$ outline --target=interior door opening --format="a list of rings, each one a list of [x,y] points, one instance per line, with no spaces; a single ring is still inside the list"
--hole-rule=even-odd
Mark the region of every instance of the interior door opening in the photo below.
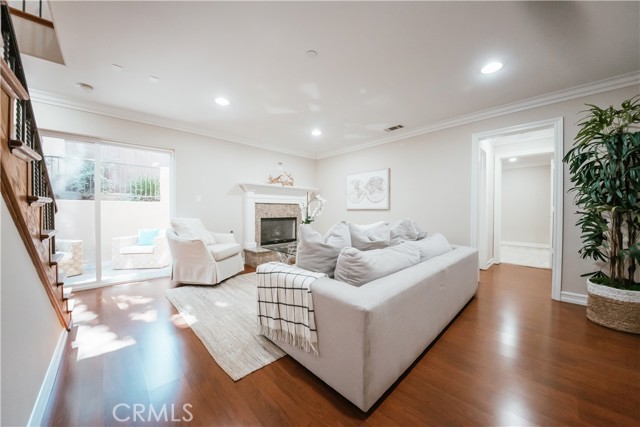
[[[562,225],[562,206],[563,184],[561,168],[563,151],[562,118],[550,120],[475,134],[472,138],[472,203],[471,244],[479,249],[480,269],[488,269],[495,263],[505,262],[541,268],[552,268],[552,298],[560,300]]]

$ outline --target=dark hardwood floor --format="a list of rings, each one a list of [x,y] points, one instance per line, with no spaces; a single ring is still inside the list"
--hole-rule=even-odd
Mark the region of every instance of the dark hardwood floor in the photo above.
[[[169,280],[155,280],[116,286],[78,293],[74,317],[77,327],[72,330],[45,420],[47,426],[116,426],[135,425],[226,426],[369,425],[434,426],[559,425],[640,426],[640,336],[613,331],[587,321],[584,307],[550,300],[550,271],[502,264],[482,273],[478,294],[448,328],[367,414],[362,412],[288,356],[234,383],[217,365],[191,329],[184,326],[162,291],[170,286]]]

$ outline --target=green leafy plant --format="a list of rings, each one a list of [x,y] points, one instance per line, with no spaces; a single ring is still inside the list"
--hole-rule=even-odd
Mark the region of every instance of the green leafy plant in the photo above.
[[[141,177],[134,181],[130,185],[129,191],[137,200],[154,201],[159,200],[160,194],[160,182],[158,178],[148,177]]]
[[[78,193],[83,200],[93,200],[95,193],[94,183],[95,171],[95,162],[91,160],[83,160],[76,174],[74,174],[72,180],[66,185],[66,190]],[[108,176],[108,172],[103,165],[100,167],[101,177],[101,192],[104,194],[108,194],[114,192],[114,183]]]
[[[578,207],[577,213],[580,217],[576,224],[580,227],[583,246],[578,250],[582,258],[588,258],[603,264],[600,271],[584,274],[596,283],[618,288],[640,290],[640,284],[635,281],[637,270],[640,264],[640,95],[623,102],[618,110],[612,106],[604,109],[588,104],[587,115],[578,123],[579,129],[572,148],[568,151],[563,160],[569,167],[573,187],[569,190],[575,193],[575,202]]]

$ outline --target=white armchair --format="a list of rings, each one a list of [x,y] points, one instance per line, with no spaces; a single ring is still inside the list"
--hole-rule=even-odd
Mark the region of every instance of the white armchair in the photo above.
[[[166,236],[164,230],[160,230],[157,235],[153,239],[153,244],[139,245],[139,235],[135,235],[112,238],[112,269],[139,269],[162,268],[168,266],[170,262],[170,254]]]
[[[215,233],[207,231],[198,219],[175,219],[171,221],[172,228],[167,230],[167,236],[172,259],[172,280],[177,283],[214,285],[244,270],[244,264],[241,246],[236,242],[233,233]]]

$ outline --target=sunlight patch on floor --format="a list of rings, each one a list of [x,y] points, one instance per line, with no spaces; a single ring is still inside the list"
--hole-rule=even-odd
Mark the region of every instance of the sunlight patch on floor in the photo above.
[[[137,305],[147,304],[152,303],[154,299],[149,297],[145,297],[137,295],[133,295],[131,296],[122,294],[124,295],[118,295],[110,298],[115,302],[119,309],[123,310],[127,310],[130,306]]]
[[[154,308],[143,313],[135,312],[129,314],[129,318],[132,320],[137,321],[143,321],[149,323],[151,323],[157,321],[158,315],[157,309],[156,311]]]
[[[171,316],[171,320],[173,324],[177,327],[184,329],[191,327],[194,324],[198,322],[197,318],[193,315],[188,313],[178,313]]]
[[[77,361],[102,355],[111,352],[136,344],[135,340],[129,336],[120,338],[105,325],[98,324],[94,326],[88,325],[78,325],[76,338],[71,347],[77,349]]]

